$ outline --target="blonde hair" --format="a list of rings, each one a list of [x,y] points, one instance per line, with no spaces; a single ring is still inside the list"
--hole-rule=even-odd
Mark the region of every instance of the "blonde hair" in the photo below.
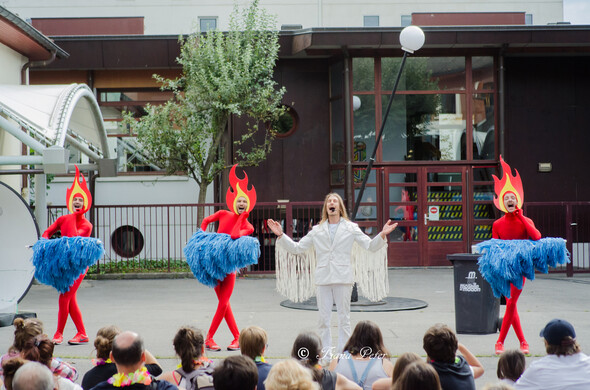
[[[239,342],[241,354],[249,357],[255,360],[257,356],[262,356],[268,340],[266,331],[260,327],[256,326],[251,326],[240,331]]]
[[[330,197],[334,197],[337,198],[339,206],[340,212],[340,216],[345,219],[349,220],[347,213],[343,200],[339,194],[333,192],[328,194],[327,194],[325,198],[324,203],[322,210],[322,217],[320,223],[321,223],[327,220],[328,218],[327,202]]]
[[[98,330],[97,335],[94,342],[94,346],[97,352],[97,358],[101,358],[105,360],[109,358],[112,347],[113,341],[116,336],[121,333],[121,330],[117,327],[113,325],[103,327]]]
[[[296,361],[292,359],[288,359],[273,365],[264,383],[267,390],[290,390],[294,389],[301,390],[319,390],[319,385],[313,381],[312,374],[310,370],[304,367]]]

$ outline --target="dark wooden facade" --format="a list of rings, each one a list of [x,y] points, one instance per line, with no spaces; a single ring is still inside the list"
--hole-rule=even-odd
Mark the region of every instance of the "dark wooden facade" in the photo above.
[[[590,165],[590,130],[585,111],[589,106],[590,26],[481,26],[476,27],[425,27],[426,43],[416,56],[490,56],[494,58],[495,142],[495,157],[489,160],[429,161],[377,162],[376,198],[369,205],[377,208],[377,218],[363,227],[376,227],[391,216],[391,211],[404,203],[390,201],[385,192],[399,184],[389,183],[389,178],[401,174],[411,177],[416,188],[427,187],[432,174],[452,172],[460,177],[462,199],[449,203],[464,210],[462,220],[432,222],[431,226],[443,229],[461,229],[463,240],[444,242],[430,239],[431,230],[423,230],[426,223],[422,211],[435,204],[421,189],[416,219],[403,221],[404,234],[416,236],[407,242],[401,240],[390,243],[390,265],[448,265],[446,253],[469,252],[471,244],[478,240],[476,224],[482,224],[467,211],[479,207],[474,198],[480,170],[497,167],[500,153],[522,175],[527,201],[590,201],[590,181],[585,179],[585,168]],[[299,121],[296,131],[288,137],[277,139],[267,160],[258,167],[248,169],[249,180],[256,185],[259,201],[310,201],[321,200],[331,189],[331,171],[337,168],[330,161],[332,119],[330,111],[330,67],[354,57],[401,57],[398,28],[353,28],[349,29],[316,29],[282,32],[280,58],[276,72],[276,80],[287,89],[283,103],[296,109]],[[110,37],[54,37],[56,44],[71,54],[70,58],[56,61],[47,68],[31,70],[31,83],[67,82],[85,80],[94,88],[155,88],[151,73],[177,74],[180,70],[175,60],[179,53],[177,38],[157,36],[116,36]],[[244,124],[238,118],[232,122],[232,135],[238,136]],[[552,172],[538,172],[538,164],[551,162]],[[350,163],[355,167],[363,167],[367,163]]]

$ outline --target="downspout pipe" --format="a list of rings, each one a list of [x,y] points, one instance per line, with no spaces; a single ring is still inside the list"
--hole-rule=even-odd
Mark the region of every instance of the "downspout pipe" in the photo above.
[[[48,65],[52,63],[56,58],[57,50],[54,49],[50,51],[51,55],[49,59],[45,60],[35,61],[29,61],[22,66],[21,71],[21,85],[28,85],[27,72],[28,68],[39,67],[43,67]]]
[[[344,57],[344,110],[345,144],[345,191],[347,207],[350,210],[353,204],[354,195],[353,194],[353,171],[352,167],[353,155],[353,139],[351,117],[351,104],[350,75],[350,56],[347,47],[343,45],[342,50]]]

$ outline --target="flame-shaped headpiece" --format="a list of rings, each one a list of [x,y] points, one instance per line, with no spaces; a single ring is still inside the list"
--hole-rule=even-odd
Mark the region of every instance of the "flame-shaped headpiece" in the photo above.
[[[230,187],[228,187],[226,198],[226,203],[229,209],[238,215],[237,206],[237,201],[239,197],[245,197],[249,206],[247,210],[249,213],[254,207],[257,198],[254,186],[249,190],[248,187],[248,178],[246,173],[244,171],[244,179],[238,179],[235,172],[237,164],[231,168],[229,176]]]
[[[507,192],[511,192],[516,195],[518,208],[522,208],[524,200],[524,193],[521,178],[517,170],[515,168],[515,174],[513,177],[511,168],[503,159],[500,155],[500,161],[503,172],[503,176],[501,180],[494,175],[492,175],[495,183],[495,192],[494,205],[500,210],[506,213],[508,213],[504,205],[503,198]]]
[[[82,214],[89,210],[91,206],[92,202],[92,197],[86,183],[85,177],[81,175],[77,166],[76,166],[76,172],[73,184],[67,191],[66,196],[67,208],[71,213],[75,213],[73,205],[73,201],[74,197],[82,197],[84,200],[84,204],[83,209],[77,212]]]

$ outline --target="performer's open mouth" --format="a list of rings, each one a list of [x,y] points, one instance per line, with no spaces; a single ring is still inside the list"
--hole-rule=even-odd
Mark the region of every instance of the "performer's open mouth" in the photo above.
[[[336,208],[335,207],[331,207],[330,210],[331,212],[335,212],[336,210]]]

